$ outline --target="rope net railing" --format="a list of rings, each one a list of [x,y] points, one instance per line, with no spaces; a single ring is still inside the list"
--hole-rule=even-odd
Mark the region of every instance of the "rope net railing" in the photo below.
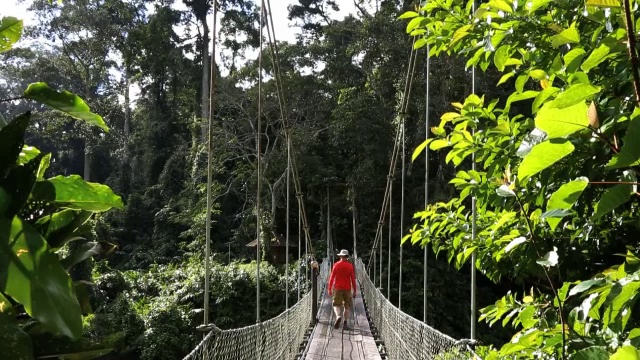
[[[184,360],[218,360],[295,359],[300,352],[305,333],[316,314],[312,314],[312,294],[310,290],[293,306],[272,319],[245,327],[225,330],[221,330],[214,327],[196,347]],[[317,285],[320,299],[329,275],[329,262],[325,259],[320,266]]]
[[[357,270],[357,277],[360,283],[362,294],[366,302],[371,321],[378,331],[378,335],[384,344],[388,359],[406,359],[411,360],[434,359],[476,359],[476,356],[464,340],[459,341],[447,335],[440,332],[424,323],[401,311],[390,302],[372,282],[362,262],[359,258],[356,262]]]

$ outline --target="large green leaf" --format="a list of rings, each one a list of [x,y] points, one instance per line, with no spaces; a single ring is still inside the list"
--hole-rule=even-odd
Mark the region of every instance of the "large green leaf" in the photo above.
[[[26,113],[21,115],[0,130],[0,175],[4,175],[4,171],[10,167],[16,164],[24,144],[24,134],[29,124],[30,117],[30,113]]]
[[[598,202],[595,207],[595,211],[593,219],[596,220],[603,216],[607,214],[617,207],[625,203],[629,200],[632,187],[631,185],[623,184],[619,184],[621,185],[616,185],[608,189],[607,190],[602,197]]]
[[[63,112],[77,119],[82,120],[99,127],[105,131],[109,130],[101,116],[91,112],[89,106],[81,98],[74,94],[66,91],[59,92],[50,88],[45,82],[37,82],[29,85],[27,89],[24,93],[24,97],[38,101],[55,109]]]
[[[36,225],[47,241],[52,250],[56,251],[73,239],[83,235],[84,225],[93,214],[91,211],[82,211],[66,209],[41,218],[36,223]]]
[[[559,94],[555,100],[551,103],[551,107],[561,109],[569,107],[583,101],[600,92],[601,87],[588,84],[576,84],[571,86],[563,92]]]
[[[617,0],[587,0],[586,3],[587,6],[601,7],[608,8],[618,7],[622,7],[621,1]]]
[[[640,108],[636,108],[628,125],[627,132],[623,139],[623,144],[620,152],[611,159],[607,165],[607,169],[614,169],[624,167],[628,167],[640,165]]]
[[[536,127],[546,132],[548,138],[554,138],[563,137],[587,128],[589,124],[588,115],[588,108],[585,102],[581,102],[569,107],[561,108],[557,108],[552,104],[555,100],[545,104],[539,111],[535,119],[535,123]]]
[[[565,44],[574,43],[580,43],[580,37],[574,22],[569,28],[564,30],[559,34],[552,37],[552,47],[558,47]]]
[[[551,139],[536,145],[532,149],[523,160],[518,169],[518,178],[522,181],[527,178],[540,172],[563,158],[574,151],[574,145],[569,141],[565,139]]]
[[[32,193],[33,199],[53,203],[62,208],[99,212],[109,210],[113,208],[123,209],[123,204],[121,198],[112,191],[108,186],[96,183],[87,182],[77,175],[69,176],[57,176],[44,181],[37,182]]]
[[[574,360],[609,360],[609,353],[605,346],[591,346],[580,350],[575,353],[571,359]]]
[[[640,360],[640,355],[639,351],[635,347],[627,345],[619,348],[618,349],[612,356],[611,354],[610,360]]]
[[[587,72],[601,63],[606,60],[610,53],[611,49],[607,43],[603,43],[591,52],[587,58],[582,64],[581,67],[584,72]]]
[[[570,209],[579,197],[588,184],[588,178],[582,177],[564,184],[556,191],[550,197],[546,207],[547,211],[558,209]],[[546,219],[553,232],[561,220],[561,218],[555,217],[547,217]]]
[[[9,171],[4,179],[0,179],[0,183],[6,191],[9,196],[9,203],[4,215],[10,218],[22,211],[36,182],[38,170],[43,156],[40,154],[23,166],[14,167]]]
[[[0,52],[6,51],[12,48],[13,44],[17,42],[21,38],[23,27],[23,21],[18,19],[14,17],[3,17],[0,21]]]
[[[13,317],[0,313],[0,338],[2,339],[0,342],[0,356],[2,359],[21,360],[34,360],[33,347],[31,339],[19,326]],[[0,298],[4,299],[4,298],[0,293]]]
[[[80,307],[74,293],[71,279],[60,264],[57,255],[51,252],[46,242],[42,237],[31,225],[15,216],[12,220],[0,217],[0,291],[4,292],[23,305],[27,313],[38,320],[50,331],[54,334],[63,335],[73,338],[81,337],[82,325]]]

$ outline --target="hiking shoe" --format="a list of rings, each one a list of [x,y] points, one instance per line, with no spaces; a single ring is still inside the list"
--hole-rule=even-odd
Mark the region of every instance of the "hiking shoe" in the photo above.
[[[337,317],[337,319],[336,319],[334,324],[334,328],[338,329],[341,323],[342,319],[341,317]]]

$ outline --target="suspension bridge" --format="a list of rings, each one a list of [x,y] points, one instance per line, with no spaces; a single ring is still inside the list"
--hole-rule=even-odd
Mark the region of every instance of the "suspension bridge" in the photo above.
[[[283,359],[328,360],[419,359],[480,359],[472,350],[473,342],[467,339],[456,340],[401,311],[391,303],[373,283],[361,259],[355,259],[358,288],[358,295],[353,304],[353,314],[348,321],[350,329],[334,328],[334,315],[331,306],[331,300],[326,290],[330,267],[330,260],[325,257],[312,279],[313,288],[294,305],[276,317],[266,321],[238,329],[221,330],[212,326],[203,340],[184,360],[214,359],[225,360]]]
[[[221,330],[209,321],[211,194],[212,165],[211,161],[213,130],[212,119],[215,90],[214,61],[210,61],[209,82],[210,98],[209,105],[207,211],[206,231],[204,323],[198,329],[205,334],[203,340],[183,359],[187,360],[214,359],[218,360],[343,359],[412,359],[481,359],[474,353],[476,316],[475,269],[472,265],[471,282],[471,333],[469,339],[455,339],[426,324],[427,306],[427,247],[424,248],[424,279],[423,320],[419,320],[401,311],[402,289],[402,244],[397,248],[399,261],[398,304],[397,308],[382,292],[383,240],[384,225],[388,225],[387,272],[391,268],[393,233],[391,225],[392,211],[392,192],[399,160],[401,170],[400,239],[404,234],[404,195],[406,169],[405,122],[417,61],[417,51],[412,47],[396,123],[396,134],[378,226],[372,247],[365,257],[367,264],[357,254],[357,238],[354,213],[353,252],[357,278],[357,294],[347,328],[334,328],[334,315],[327,285],[335,252],[331,240],[329,194],[327,194],[327,255],[319,263],[315,260],[302,189],[299,179],[295,157],[291,155],[293,147],[283,86],[280,76],[278,47],[274,30],[270,1],[260,0],[260,50],[258,54],[259,79],[258,86],[258,117],[256,123],[257,202],[256,207],[256,283],[257,289],[256,323],[242,328]],[[262,60],[264,29],[266,29],[283,129],[287,150],[286,213],[290,214],[290,185],[293,181],[298,208],[298,259],[305,259],[310,270],[308,292],[302,295],[298,283],[298,301],[291,307],[286,296],[286,310],[274,318],[264,321],[260,318],[260,264],[262,257],[260,217],[262,126]],[[429,44],[426,48],[426,84],[425,135],[429,134]],[[425,207],[429,201],[428,179],[429,175],[428,156],[425,156],[425,176],[424,199]],[[287,215],[286,224],[286,278],[288,273],[290,223]],[[213,55],[216,48],[216,34],[217,2],[213,1]],[[472,238],[476,236],[475,197],[472,202]],[[472,92],[475,93],[475,69],[472,69]],[[303,238],[305,242],[306,255],[300,254]],[[388,273],[386,287],[388,296],[391,285]],[[301,278],[301,266],[298,266],[298,282]],[[288,280],[285,291],[289,294]],[[470,263],[475,263],[475,253]]]

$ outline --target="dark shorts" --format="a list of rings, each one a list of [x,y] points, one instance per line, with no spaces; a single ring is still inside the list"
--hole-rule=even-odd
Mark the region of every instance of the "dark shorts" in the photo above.
[[[351,290],[334,290],[333,293],[333,306],[342,306],[344,302],[344,307],[350,308],[352,304],[352,295]]]

